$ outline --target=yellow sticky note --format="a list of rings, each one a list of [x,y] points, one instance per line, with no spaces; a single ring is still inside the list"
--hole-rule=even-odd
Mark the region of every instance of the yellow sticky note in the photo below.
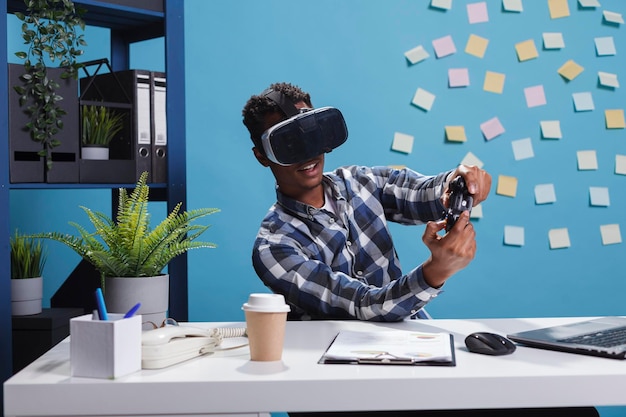
[[[570,14],[569,8],[566,0],[549,0],[548,3],[550,15],[551,19],[555,19],[564,17],[568,17]]]
[[[446,137],[448,141],[461,142],[465,142],[466,140],[466,136],[464,126],[446,126],[445,129]]]
[[[475,56],[479,58],[483,58],[487,48],[489,41],[486,39],[476,35],[471,34],[466,45],[465,50],[466,53]]]
[[[607,109],[605,111],[606,129],[623,129],[626,127],[626,123],[624,115],[624,109]]]
[[[563,77],[571,81],[583,72],[584,68],[572,60],[569,60],[558,69],[558,73]]]
[[[517,178],[503,175],[499,175],[498,180],[497,188],[496,190],[496,194],[501,195],[512,197],[516,197],[517,186],[518,182]]]
[[[528,60],[533,59],[538,57],[538,53],[535,45],[534,40],[530,39],[531,40],[524,41],[516,44],[515,47],[518,56],[518,60],[521,62]]]
[[[498,73],[489,71],[487,71],[485,77],[483,88],[486,91],[501,94],[503,90],[505,78],[505,74]]]

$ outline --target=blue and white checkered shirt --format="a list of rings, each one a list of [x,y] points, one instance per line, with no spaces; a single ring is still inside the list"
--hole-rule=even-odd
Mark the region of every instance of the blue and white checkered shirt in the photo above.
[[[291,318],[336,319],[354,319],[380,321],[398,321],[415,314],[442,290],[430,287],[424,280],[421,266],[403,275],[388,227],[387,221],[413,225],[441,219],[445,209],[440,200],[449,171],[433,176],[426,176],[411,170],[374,167],[348,166],[324,175],[324,187],[329,187],[334,200],[337,214],[307,205],[287,197],[277,190],[277,202],[271,208],[261,225],[253,249],[253,266],[261,279],[273,292],[283,294],[292,308]]]

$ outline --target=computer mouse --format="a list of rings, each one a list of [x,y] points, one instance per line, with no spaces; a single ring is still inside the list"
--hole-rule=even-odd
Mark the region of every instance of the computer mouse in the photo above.
[[[505,337],[494,333],[484,332],[476,332],[469,335],[465,338],[465,344],[470,352],[496,356],[511,354],[516,350],[516,345],[511,341]]]

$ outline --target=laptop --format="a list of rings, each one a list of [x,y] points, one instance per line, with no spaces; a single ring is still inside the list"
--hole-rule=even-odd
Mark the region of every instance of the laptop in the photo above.
[[[595,319],[591,319],[564,325],[560,325],[515,333],[507,335],[509,339],[527,346],[552,350],[618,359],[626,359],[626,317],[604,317]]]

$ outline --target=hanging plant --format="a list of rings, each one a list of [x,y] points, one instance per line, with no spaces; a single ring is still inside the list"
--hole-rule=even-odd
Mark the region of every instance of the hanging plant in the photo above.
[[[48,171],[52,166],[51,150],[61,144],[57,137],[63,126],[62,116],[67,113],[59,103],[64,98],[56,93],[60,85],[48,76],[47,62],[56,63],[63,69],[61,79],[78,78],[78,71],[82,65],[76,61],[83,52],[82,47],[86,45],[83,34],[79,34],[78,30],[84,30],[85,24],[82,17],[86,10],[76,7],[71,0],[24,0],[26,7],[26,13],[15,13],[16,17],[22,21],[22,37],[29,50],[16,52],[17,57],[24,60],[24,73],[21,77],[22,85],[12,87],[20,96],[19,102],[22,107],[26,106],[26,111],[30,118],[25,127],[30,133],[31,139],[42,144],[39,155],[44,158]]]

